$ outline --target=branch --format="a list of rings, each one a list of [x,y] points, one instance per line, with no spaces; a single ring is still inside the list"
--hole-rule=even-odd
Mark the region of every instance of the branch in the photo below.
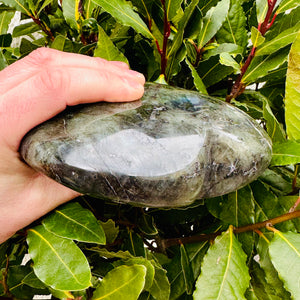
[[[257,49],[256,45],[253,45],[252,49],[243,66],[241,69],[241,71],[234,84],[229,95],[227,95],[226,100],[226,102],[230,103],[233,98],[235,98],[244,92],[246,86],[242,81],[242,79],[247,70],[255,55],[256,49]],[[271,17],[275,7],[277,0],[268,0],[268,10],[266,14],[265,18],[263,22],[258,24],[258,30],[261,34],[263,37],[273,24],[275,20],[276,16],[276,12],[273,16],[271,22],[270,19]]]
[[[233,232],[236,234],[242,233],[250,231],[257,231],[258,229],[273,225],[300,217],[300,210],[292,211],[277,217],[261,222],[253,224],[246,225],[241,227],[234,228]],[[195,243],[206,241],[213,241],[215,238],[223,233],[223,231],[219,231],[209,234],[202,234],[188,237],[176,238],[165,239],[161,241],[163,247],[166,248],[180,244]],[[296,203],[300,202],[300,196]]]

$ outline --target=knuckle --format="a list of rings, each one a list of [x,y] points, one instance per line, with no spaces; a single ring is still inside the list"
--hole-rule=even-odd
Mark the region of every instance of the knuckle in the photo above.
[[[53,56],[53,50],[45,47],[41,47],[33,51],[25,58],[27,62],[30,65],[34,65],[43,66],[47,65],[52,62]]]
[[[65,91],[67,91],[70,83],[70,79],[68,75],[68,73],[61,69],[56,68],[54,69],[48,68],[44,68],[37,76],[36,81],[35,83],[36,87],[45,92],[58,94],[65,94]]]

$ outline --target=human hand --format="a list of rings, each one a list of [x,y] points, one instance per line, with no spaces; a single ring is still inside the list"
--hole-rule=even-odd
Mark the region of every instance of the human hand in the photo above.
[[[46,48],[40,48],[24,58],[16,62],[0,72],[0,207],[0,243],[6,240],[18,230],[24,227],[53,209],[59,205],[72,199],[80,194],[33,170],[22,161],[18,152],[19,146],[23,137],[29,130],[64,110],[66,106],[99,101],[128,101],[135,100],[141,97],[143,93],[144,77],[139,73],[129,70],[126,64],[119,62],[111,62],[98,58],[93,58],[77,54],[66,53]]]

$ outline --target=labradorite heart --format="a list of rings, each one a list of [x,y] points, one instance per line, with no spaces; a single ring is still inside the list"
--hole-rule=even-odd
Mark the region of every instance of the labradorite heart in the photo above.
[[[148,83],[145,87],[145,93],[141,100],[127,103],[100,103],[84,105],[69,108],[54,118],[40,125],[27,134],[21,145],[21,155],[30,166],[62,184],[82,193],[112,201],[150,207],[175,207],[188,205],[197,199],[213,197],[231,192],[247,184],[257,178],[269,164],[271,157],[271,142],[264,130],[245,113],[234,107],[217,99],[194,92],[162,85]]]

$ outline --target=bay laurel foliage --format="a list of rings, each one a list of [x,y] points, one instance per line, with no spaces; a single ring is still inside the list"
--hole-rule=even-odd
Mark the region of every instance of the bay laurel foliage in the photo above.
[[[132,69],[142,72],[148,81],[157,81],[215,96],[243,110],[263,126],[273,141],[273,156],[269,168],[253,183],[227,195],[199,201],[189,207],[168,210],[140,208],[112,203],[84,196],[60,207],[0,245],[0,295],[12,299],[32,299],[34,295],[52,295],[52,299],[100,299],[153,300],[182,299],[300,299],[300,221],[299,217],[300,159],[300,6],[299,0],[66,0],[0,0],[0,70],[38,48],[44,46],[64,51],[127,62]],[[22,21],[16,26],[10,25],[17,17]]]

